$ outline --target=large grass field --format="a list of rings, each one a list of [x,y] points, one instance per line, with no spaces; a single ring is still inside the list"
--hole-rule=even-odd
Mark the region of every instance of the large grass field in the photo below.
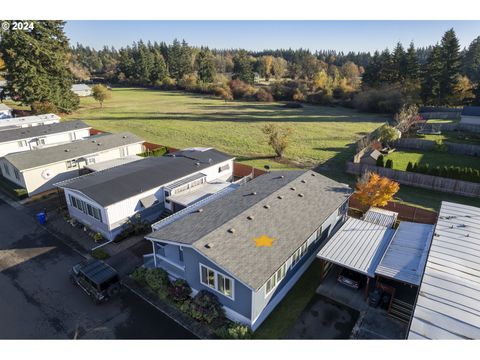
[[[207,96],[174,92],[138,89],[113,89],[111,100],[106,101],[103,108],[91,98],[81,98],[81,108],[76,112],[65,117],[69,119],[81,119],[96,128],[113,132],[127,130],[133,132],[151,142],[178,148],[197,146],[211,146],[236,156],[241,160],[261,168],[265,164],[273,164],[273,168],[290,168],[294,166],[312,166],[338,157],[346,161],[352,154],[353,148],[349,147],[355,140],[379,126],[386,120],[385,116],[360,113],[349,109],[306,105],[299,109],[288,109],[277,103],[242,102],[238,101],[227,102]],[[274,154],[261,130],[263,125],[271,121],[285,127],[292,127],[294,131],[290,145],[285,155],[292,163],[284,165],[272,162],[269,158]]]

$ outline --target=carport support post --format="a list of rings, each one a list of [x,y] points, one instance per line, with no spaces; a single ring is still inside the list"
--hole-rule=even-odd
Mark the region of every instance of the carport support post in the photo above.
[[[369,285],[370,281],[370,277],[368,275],[367,277],[367,281],[364,292],[364,297],[366,301],[368,297]]]
[[[320,277],[322,283],[324,278],[325,261],[326,260],[322,259],[320,261]]]

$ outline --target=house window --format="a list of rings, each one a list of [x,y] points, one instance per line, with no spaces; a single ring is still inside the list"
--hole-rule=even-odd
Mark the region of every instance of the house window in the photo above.
[[[179,258],[180,262],[183,262],[184,260],[183,247],[181,246],[179,246]]]
[[[77,163],[75,159],[74,159],[67,161],[66,164],[67,169],[73,168],[77,167]]]
[[[120,149],[120,153],[121,157],[125,157],[129,155],[129,151],[128,147],[124,147]]]
[[[71,141],[77,140],[76,139],[76,133],[74,132],[73,132],[69,133],[70,142]]]
[[[265,294],[266,298],[277,286],[284,278],[286,274],[287,267],[287,263],[285,262],[266,282]]]
[[[37,144],[38,146],[43,145],[45,145],[46,141],[45,142],[45,138],[40,138],[38,139],[37,140]]]
[[[292,263],[291,267],[293,268],[300,260],[306,252],[307,250],[307,243],[305,242],[299,249],[295,251],[295,252],[292,256]]]
[[[96,162],[96,161],[95,157],[89,157],[91,158],[87,158],[87,164],[95,164]]]
[[[156,250],[157,254],[163,257],[165,257],[165,248],[166,244],[162,243],[157,243],[156,246]]]
[[[15,168],[14,170],[15,178],[18,180],[20,180],[20,176],[19,171]]]
[[[27,141],[25,140],[20,140],[22,141],[18,141],[17,143],[19,147],[26,147],[27,145]]]
[[[170,196],[170,193],[166,191],[164,192],[165,202],[165,203],[169,204],[170,202],[171,201],[166,198]]]
[[[92,217],[101,222],[102,222],[102,217],[100,209],[97,208],[71,195],[69,195],[70,202],[71,206],[75,207],[76,208],[85,214],[86,214]]]
[[[9,167],[7,163],[5,163],[3,164],[4,170],[6,175],[10,175],[10,171]]]
[[[220,166],[218,170],[219,173],[229,169],[230,168],[229,164],[225,164],[227,165]]]
[[[202,264],[200,264],[200,279],[202,284],[211,288],[215,290],[223,295],[232,299],[234,298],[233,292],[234,280]]]

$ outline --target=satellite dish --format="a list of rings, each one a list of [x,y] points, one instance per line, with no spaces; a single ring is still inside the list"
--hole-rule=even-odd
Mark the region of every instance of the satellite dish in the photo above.
[[[54,172],[50,169],[45,169],[41,174],[42,178],[47,179],[45,180],[52,178],[54,176]]]

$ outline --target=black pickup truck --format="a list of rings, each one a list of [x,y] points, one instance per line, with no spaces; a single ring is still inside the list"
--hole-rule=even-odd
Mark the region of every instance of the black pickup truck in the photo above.
[[[73,282],[81,288],[93,299],[94,303],[99,304],[116,295],[120,290],[120,286],[119,277],[117,271],[103,261],[92,259],[94,260],[87,260],[76,265],[72,269],[70,274]]]

